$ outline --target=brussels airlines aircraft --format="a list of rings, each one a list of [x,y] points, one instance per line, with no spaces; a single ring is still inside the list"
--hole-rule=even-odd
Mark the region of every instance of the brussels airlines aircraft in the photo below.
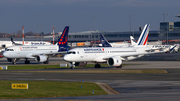
[[[4,51],[3,56],[7,58],[8,61],[14,63],[12,64],[16,64],[16,61],[20,59],[26,59],[25,62],[25,64],[29,64],[31,62],[27,59],[35,58],[34,59],[39,62],[44,62],[42,63],[47,64],[50,62],[48,61],[49,55],[50,55],[62,53],[66,53],[69,47],[68,45],[67,47],[67,42],[68,36],[69,26],[67,26],[65,27],[63,32],[58,40],[58,44],[56,45],[29,45],[23,46],[25,45],[14,46],[7,48],[5,52]]]
[[[85,65],[88,63],[86,62],[91,62],[98,63],[95,66],[95,68],[99,68],[101,67],[99,63],[103,62],[107,62],[108,65],[117,67],[121,67],[122,61],[123,60],[129,57],[137,57],[141,55],[150,54],[159,53],[165,51],[153,52],[149,52],[150,48],[145,47],[142,45],[145,45],[145,41],[144,43],[143,40],[147,40],[147,38],[140,38],[140,41],[138,41],[138,44],[133,47],[100,47],[82,48],[76,48],[69,50],[67,54],[64,55],[64,60],[69,62],[71,65],[72,70],[75,66],[82,65],[84,64]],[[144,33],[143,36],[147,36],[148,34],[149,33]],[[145,30],[148,30],[149,27],[148,26]],[[150,24],[146,25],[149,26],[149,25]],[[143,31],[145,32],[147,31]]]
[[[14,42],[11,38],[11,41],[0,41],[0,52],[4,50],[5,50],[5,48],[12,46],[19,45],[23,45],[22,42],[23,41],[18,41]],[[50,42],[40,41],[24,41],[24,45],[51,45],[51,43]]]

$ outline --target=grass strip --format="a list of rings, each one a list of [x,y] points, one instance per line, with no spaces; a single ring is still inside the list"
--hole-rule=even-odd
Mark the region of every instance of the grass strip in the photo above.
[[[8,70],[16,70],[31,69],[49,69],[64,68],[71,68],[69,67],[60,67],[60,65],[10,65],[12,66],[8,66]],[[81,66],[77,66],[74,68],[83,68],[94,67],[95,64],[87,64],[87,65],[83,67]],[[103,63],[102,62],[101,67],[109,67],[109,65],[105,63]],[[128,64],[123,64],[123,66],[130,65]]]
[[[51,81],[0,81],[0,99],[12,99],[29,98],[42,98],[53,97],[57,97],[82,96],[100,95],[104,95],[108,94],[97,85],[97,84],[89,82],[69,82]],[[11,89],[11,84],[13,83],[28,83],[29,87],[29,89],[21,90],[23,89]],[[94,94],[92,94],[92,92],[94,89]]]
[[[154,70],[156,69],[148,70],[115,70],[117,69],[111,70],[102,70],[98,69],[100,70],[61,70],[63,71],[59,70],[55,70],[43,71],[12,71],[12,72],[27,73],[53,73],[51,72],[56,73],[136,73],[139,74],[137,73],[152,74],[165,74],[169,73],[165,70]]]

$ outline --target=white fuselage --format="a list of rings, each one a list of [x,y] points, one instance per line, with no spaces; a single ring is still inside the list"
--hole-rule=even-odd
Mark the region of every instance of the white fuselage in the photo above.
[[[22,45],[20,46],[14,46],[7,48],[5,52],[3,54],[4,57],[9,58],[35,58],[32,56],[38,54],[42,54],[42,55],[46,53],[50,53],[57,52],[58,50],[58,46],[56,45],[44,45],[46,46],[42,45],[28,45],[24,46]]]
[[[173,49],[174,45],[148,45],[146,46],[152,49],[163,49],[165,51],[169,51],[172,47]],[[176,52],[177,51],[179,47],[175,47]]]
[[[24,45],[51,45],[51,43],[50,42],[40,41],[24,41]],[[5,46],[4,48],[6,48],[12,46],[13,46],[12,41],[0,41],[0,47]],[[23,44],[23,42],[21,41],[15,41],[15,43],[19,44]]]
[[[129,47],[130,45],[130,43],[108,43],[113,47]],[[102,47],[102,44],[100,44],[98,45]]]
[[[144,48],[139,48],[131,47],[121,48],[105,47],[96,47],[94,48],[76,48],[69,50],[69,52],[64,56],[64,60],[68,61],[69,62],[106,62],[107,58],[115,56],[119,56],[117,57],[121,58],[121,56],[127,55],[131,56],[131,54],[133,55],[137,53],[143,53],[145,52]]]

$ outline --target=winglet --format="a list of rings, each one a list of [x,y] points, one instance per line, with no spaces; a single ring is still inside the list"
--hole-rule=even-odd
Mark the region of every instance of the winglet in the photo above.
[[[149,28],[150,24],[146,24],[144,27],[144,28],[140,36],[136,45],[137,46],[143,46],[147,45],[148,36],[149,32]]]
[[[102,34],[100,34],[100,40],[103,47],[112,47]]]

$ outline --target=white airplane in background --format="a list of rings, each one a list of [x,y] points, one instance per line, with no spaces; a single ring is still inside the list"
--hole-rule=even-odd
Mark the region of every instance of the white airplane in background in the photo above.
[[[172,52],[170,51],[174,51],[172,50],[178,51],[178,47],[173,47],[178,45],[148,45],[146,40],[146,45],[147,43],[146,47],[151,48],[153,50],[158,50],[156,51],[162,50]],[[133,36],[130,36],[131,42],[131,46],[135,46],[137,43]]]
[[[23,42],[22,41],[18,41],[14,42],[11,38],[11,41],[0,41],[0,52],[4,49],[11,46],[19,45],[23,45]],[[51,43],[50,42],[40,41],[24,41],[24,45],[51,45]]]
[[[101,42],[100,46],[107,47],[126,47],[135,46],[137,44],[135,40],[132,36],[130,36],[131,44],[129,43],[124,43],[120,44],[114,43],[113,44],[108,42],[105,37],[101,34],[100,35],[100,40]],[[146,24],[143,29],[143,31],[142,31],[140,36],[138,40],[139,40],[139,45],[147,46],[145,45],[147,45],[147,41],[149,32],[149,26],[151,25]]]
[[[12,64],[16,64],[16,61],[20,59],[25,59],[25,64],[29,64],[31,62],[27,59],[35,58],[34,59],[39,62],[44,62],[42,63],[47,64],[50,62],[48,61],[49,55],[50,55],[62,53],[66,53],[69,47],[68,45],[67,47],[67,42],[68,36],[69,26],[67,26],[65,27],[63,32],[58,40],[58,44],[56,45],[20,45],[16,46],[8,47],[3,54],[3,56],[7,58],[8,61],[14,63]]]
[[[146,27],[143,32],[145,32],[139,37],[144,37],[139,39],[137,43],[134,47],[100,47],[82,48],[76,48],[69,50],[67,54],[64,55],[63,59],[71,64],[71,68],[74,69],[75,66],[82,65],[84,64],[85,66],[87,63],[88,62],[92,62],[96,63],[95,68],[100,68],[101,66],[97,63],[108,62],[106,63],[110,66],[114,66],[118,68],[120,67],[121,69],[122,65],[122,60],[127,59],[129,58],[127,57],[137,57],[141,55],[149,54],[160,53],[165,51],[153,52],[151,52],[151,49],[144,46],[146,44],[147,38],[143,36],[148,36],[149,24],[147,24]]]
[[[129,47],[130,45],[130,43],[123,43],[125,42],[121,43],[109,43],[106,39],[102,34],[100,34],[100,38],[101,44],[99,44],[99,46],[104,47]]]
[[[130,36],[131,44],[131,46],[135,46],[137,43],[133,36]],[[146,44],[147,44],[147,43],[146,42]]]

